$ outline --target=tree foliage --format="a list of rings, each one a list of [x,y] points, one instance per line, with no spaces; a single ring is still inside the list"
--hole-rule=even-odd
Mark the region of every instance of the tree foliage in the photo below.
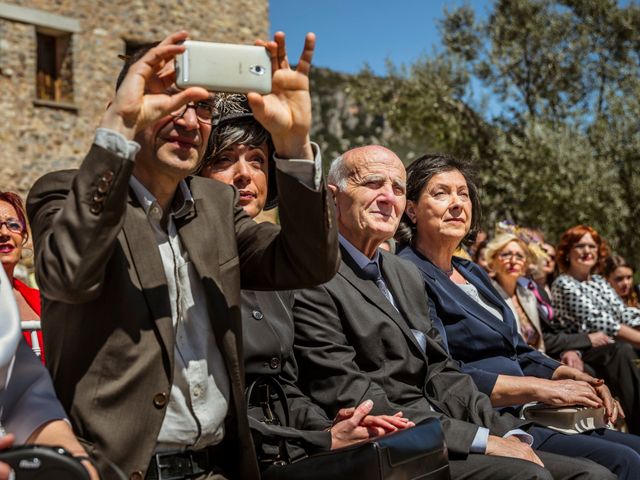
[[[388,130],[387,143],[398,146],[407,159],[427,151],[440,151],[473,158],[480,175],[486,224],[507,217],[519,223],[544,229],[552,241],[565,229],[577,223],[591,224],[607,238],[616,250],[640,267],[640,238],[635,231],[640,205],[640,8],[634,1],[622,6],[614,0],[495,0],[486,19],[479,19],[469,5],[447,12],[441,26],[444,52],[426,57],[407,67],[389,66],[387,76],[380,78],[365,70],[353,80],[351,89],[358,102],[381,118]],[[469,89],[478,82],[492,94],[493,106],[488,113],[485,108],[467,101]]]

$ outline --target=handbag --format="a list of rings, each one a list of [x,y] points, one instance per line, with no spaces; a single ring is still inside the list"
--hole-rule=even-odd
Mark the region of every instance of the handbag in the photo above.
[[[89,474],[80,461],[67,452],[64,448],[35,445],[23,445],[7,449],[0,452],[0,461],[8,464],[15,471],[15,480],[90,480]]]
[[[595,408],[580,406],[554,407],[539,403],[524,405],[522,413],[522,417],[527,420],[537,424],[566,434],[575,434],[600,428],[607,428],[607,423],[605,420],[605,407]]]
[[[444,480],[450,478],[447,451],[444,441],[444,436],[439,420],[430,418],[413,427],[401,430],[366,442],[335,450],[318,453],[311,456],[296,454],[283,438],[279,441],[277,447],[254,438],[263,480],[317,480],[329,478],[333,480],[410,480],[414,479],[427,480]],[[290,420],[286,394],[276,378],[265,374],[252,382],[246,390],[246,400],[248,409],[254,409],[252,417],[256,418],[255,409],[260,409],[263,423],[290,427]]]
[[[274,465],[262,473],[262,480],[294,480],[298,479],[311,480],[329,479],[336,480],[445,480],[450,478],[447,451],[441,426],[438,419],[430,418],[413,427],[402,430],[359,444],[332,451],[319,453],[289,464],[280,466]]]
[[[247,388],[245,394],[248,412],[250,416],[265,424],[289,427],[290,423],[287,397],[281,385],[275,377],[268,375],[263,375],[254,380]],[[296,452],[288,446],[285,440],[281,438],[276,441],[263,439],[257,432],[251,430],[261,471],[274,464],[279,464],[283,465],[289,463],[294,459],[306,454],[300,449]]]

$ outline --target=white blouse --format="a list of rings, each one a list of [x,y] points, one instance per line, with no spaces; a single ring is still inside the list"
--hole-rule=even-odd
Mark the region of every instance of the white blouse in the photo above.
[[[562,274],[553,282],[552,291],[556,313],[555,321],[573,333],[602,331],[611,336],[616,336],[621,324],[633,327],[640,327],[640,309],[626,306],[622,300],[604,278],[598,275],[592,275],[590,280],[580,281],[567,274]]]

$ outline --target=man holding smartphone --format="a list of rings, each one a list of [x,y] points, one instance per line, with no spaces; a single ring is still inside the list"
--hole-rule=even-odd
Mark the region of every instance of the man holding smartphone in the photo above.
[[[78,171],[55,172],[40,179],[31,190],[27,204],[35,242],[36,268],[43,298],[43,331],[53,383],[79,437],[84,441],[90,454],[100,452],[120,466],[130,478],[259,478],[248,428],[244,395],[240,319],[240,287],[252,289],[291,289],[325,282],[335,274],[339,259],[334,217],[320,173],[318,148],[310,143],[311,107],[308,76],[315,40],[309,33],[296,71],[288,66],[283,33],[278,32],[272,42],[258,42],[268,50],[273,65],[272,92],[266,95],[248,94],[253,113],[273,137],[277,165],[282,227],[254,223],[237,204],[237,191],[212,180],[191,177],[202,159],[211,130],[214,111],[210,106],[211,94],[199,86],[177,91],[172,59],[184,50],[185,31],[168,36],[127,69],[98,129],[93,146]]]

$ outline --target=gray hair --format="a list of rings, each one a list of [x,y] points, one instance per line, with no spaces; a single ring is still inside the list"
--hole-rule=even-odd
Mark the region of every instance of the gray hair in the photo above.
[[[346,164],[343,154],[334,159],[331,163],[327,176],[327,180],[328,184],[334,185],[340,190],[344,190],[346,187],[348,179],[351,173],[351,171]]]

